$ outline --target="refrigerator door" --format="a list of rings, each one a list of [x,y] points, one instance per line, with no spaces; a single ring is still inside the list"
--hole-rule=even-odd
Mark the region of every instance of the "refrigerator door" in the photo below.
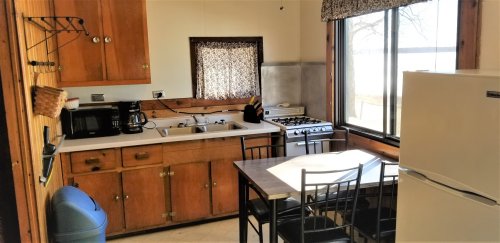
[[[424,179],[403,173],[400,173],[398,188],[396,238],[396,242],[500,242],[500,205],[479,199],[465,196],[459,192],[454,191]]]
[[[473,192],[500,202],[500,98],[488,97],[488,91],[500,91],[500,72],[482,75],[477,70],[473,73],[447,74],[420,72],[405,72],[403,90],[400,153],[400,162],[401,166],[415,170],[435,180],[440,181],[445,184],[452,183],[454,187]]]

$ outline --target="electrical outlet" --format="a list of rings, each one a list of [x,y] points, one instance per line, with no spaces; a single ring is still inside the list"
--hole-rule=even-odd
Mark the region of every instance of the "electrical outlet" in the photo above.
[[[154,99],[159,98],[165,98],[166,96],[165,90],[159,90],[155,91],[152,91],[153,97]]]
[[[101,102],[105,101],[104,96],[104,94],[91,94],[91,101],[94,102]]]

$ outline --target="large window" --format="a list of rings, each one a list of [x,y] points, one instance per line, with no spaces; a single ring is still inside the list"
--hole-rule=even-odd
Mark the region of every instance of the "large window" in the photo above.
[[[441,71],[454,70],[456,66],[456,57],[458,0],[448,0],[442,1],[434,0],[408,6],[346,19],[337,22],[336,44],[339,48],[336,54],[336,62],[337,84],[339,92],[337,96],[338,122],[342,125],[350,127],[355,131],[396,144],[399,141],[402,87],[402,72],[412,70],[437,70]]]

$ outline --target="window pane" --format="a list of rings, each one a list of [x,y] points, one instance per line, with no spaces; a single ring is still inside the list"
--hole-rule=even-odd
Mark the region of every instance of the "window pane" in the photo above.
[[[384,75],[384,12],[378,12],[372,14],[346,19],[345,60],[345,119],[346,123],[363,127],[382,132],[383,130],[383,109]]]
[[[410,70],[431,70],[450,71],[455,70],[456,64],[456,47],[457,25],[458,0],[453,0],[439,1],[436,0],[412,5],[399,9],[398,61],[397,100],[396,128],[395,135],[399,138],[400,132],[401,99],[402,93],[402,72]]]

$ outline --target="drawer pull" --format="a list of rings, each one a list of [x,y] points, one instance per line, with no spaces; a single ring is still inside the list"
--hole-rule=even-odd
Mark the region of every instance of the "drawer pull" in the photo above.
[[[138,160],[145,160],[149,158],[149,153],[147,152],[140,152],[135,154],[135,159]]]
[[[92,157],[90,158],[85,160],[85,164],[95,164],[100,162],[100,159],[98,158]]]

